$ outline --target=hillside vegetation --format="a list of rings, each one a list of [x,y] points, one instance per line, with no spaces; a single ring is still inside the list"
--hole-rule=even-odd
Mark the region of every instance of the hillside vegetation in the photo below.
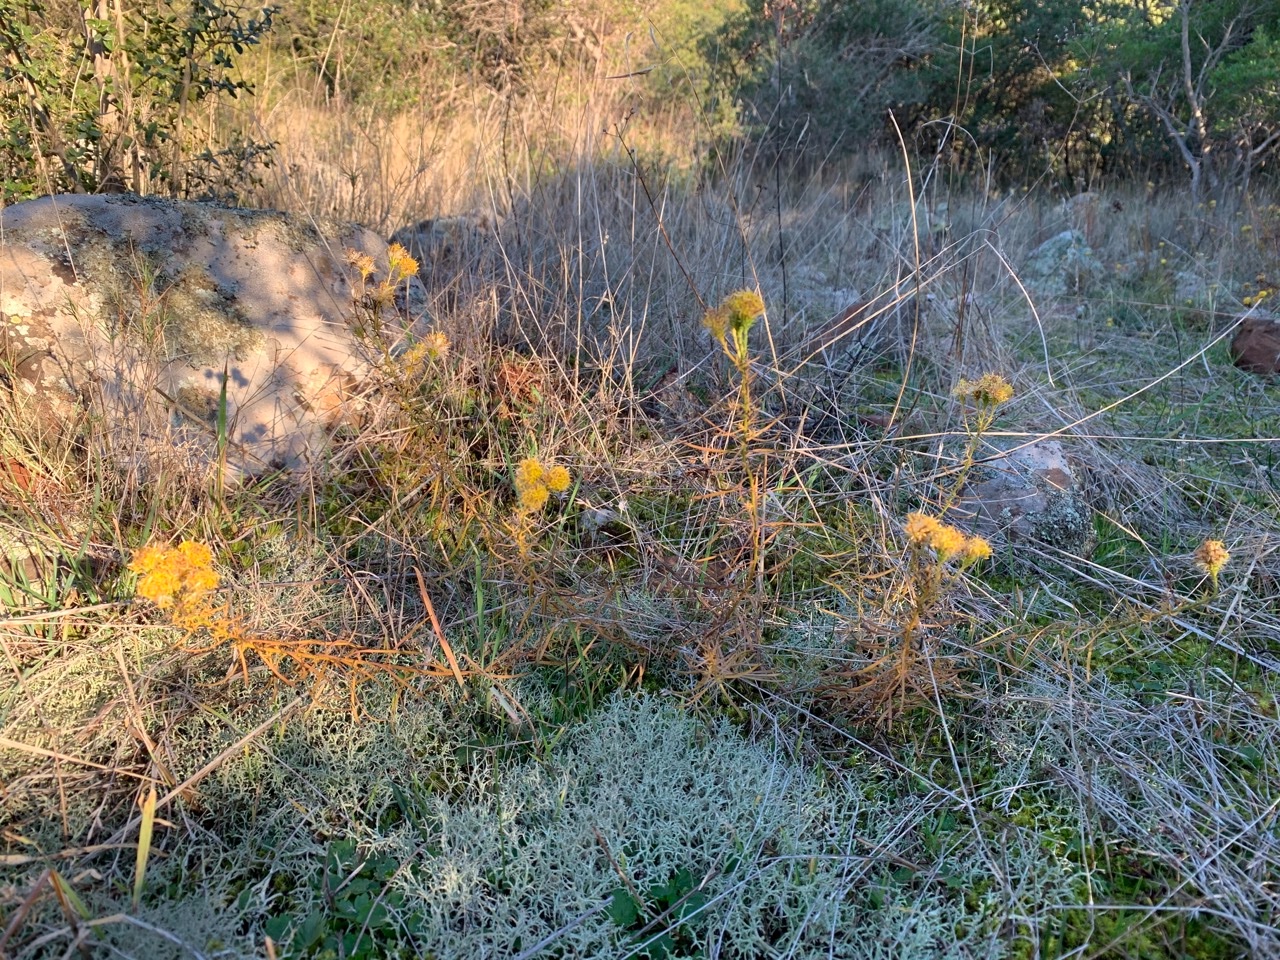
[[[448,958],[1280,957],[1280,383],[1234,367],[1228,346],[1243,316],[1260,317],[1280,290],[1280,215],[1274,173],[1280,142],[1280,7],[1266,0],[1134,4],[628,0],[288,0],[277,9],[171,2],[0,0],[0,161],[5,205],[51,193],[125,190],[355,220],[406,244],[350,305],[353,330],[395,321],[386,288],[419,270],[432,332],[378,364],[363,392],[363,427],[337,433],[328,463],[232,485],[193,464],[144,469],[144,438],[122,430],[43,433],[16,412],[14,357],[0,380],[0,957]],[[1012,450],[1061,451],[1067,476],[1033,527],[1013,537],[975,516],[981,490]],[[137,275],[139,316],[167,306]]]

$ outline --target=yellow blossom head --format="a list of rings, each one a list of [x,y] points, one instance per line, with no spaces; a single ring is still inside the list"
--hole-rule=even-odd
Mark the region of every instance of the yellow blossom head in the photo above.
[[[749,332],[755,321],[764,311],[764,301],[758,292],[747,290],[741,290],[728,295],[717,308],[710,310],[704,315],[703,323],[731,359],[740,366],[747,362]]]
[[[346,260],[351,265],[360,273],[362,280],[367,281],[374,271],[375,267],[374,259],[369,255],[350,248],[346,254]]]
[[[727,337],[729,326],[729,314],[722,306],[707,311],[703,319],[703,325],[721,345],[727,349]]]
[[[154,544],[149,544],[136,551],[132,560],[127,568],[135,573],[144,574],[149,573],[161,564],[169,552],[169,548]]]
[[[963,378],[955,389],[955,395],[961,399],[967,399],[979,406],[994,407],[1004,403],[1011,399],[1014,393],[1013,387],[1002,376],[992,373],[987,373],[974,382]]]
[[[940,522],[935,518],[919,512],[913,512],[908,514],[904,529],[905,534],[912,545],[921,546],[928,544],[934,534],[941,526]]]
[[[427,345],[423,342],[419,342],[405,352],[401,358],[401,362],[406,369],[410,371],[415,371],[421,367],[427,356]]]
[[[988,541],[981,537],[976,535],[966,539],[961,558],[961,562],[963,566],[967,567],[992,556],[992,549]]]
[[[390,271],[389,279],[394,283],[417,274],[419,264],[408,252],[404,247],[397,243],[392,243],[388,249],[388,256]]]
[[[556,465],[546,471],[543,480],[549,491],[556,493],[563,493],[569,488],[571,480],[569,471],[564,466]]]
[[[966,543],[966,538],[964,534],[953,526],[939,523],[931,533],[929,539],[929,544],[935,551],[940,562],[945,562],[950,558],[964,550]]]
[[[727,296],[723,302],[721,309],[726,312],[729,327],[735,334],[740,332],[744,333],[749,330],[757,318],[764,313],[765,307],[763,300],[759,293],[749,290],[740,290]]]
[[[530,457],[521,460],[515,472],[515,484],[517,493],[541,484],[545,468],[537,458]]]
[[[174,607],[190,607],[218,587],[219,577],[212,567],[212,552],[206,544],[192,541],[184,541],[176,547],[149,545],[136,552],[128,569],[141,575],[137,587],[137,595],[154,603],[163,609]]]
[[[183,541],[177,549],[182,560],[190,567],[209,567],[212,563],[212,551],[206,544],[194,541]]]
[[[445,358],[450,350],[451,344],[448,337],[442,331],[431,331],[425,335],[422,341],[426,355],[433,360],[440,360]]]
[[[519,491],[518,499],[520,509],[527,512],[535,512],[542,509],[549,500],[549,492],[547,486],[541,483],[536,483]]]
[[[1212,578],[1216,579],[1223,568],[1230,559],[1230,554],[1222,541],[1207,538],[1195,552],[1193,556],[1197,567]]]

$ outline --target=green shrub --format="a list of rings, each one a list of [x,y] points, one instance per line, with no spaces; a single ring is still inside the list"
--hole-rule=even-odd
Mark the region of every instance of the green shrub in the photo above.
[[[212,102],[251,90],[248,83],[234,75],[235,58],[270,30],[274,8],[255,9],[221,0],[167,0],[124,7],[99,0],[56,6],[43,0],[0,0],[0,195],[7,201],[60,192],[165,192],[172,196],[207,197],[234,192],[269,153],[270,145],[241,138],[214,138]]]
[[[854,4],[839,0],[803,0],[771,15],[766,0],[750,0],[745,10],[728,21],[716,40],[727,54],[716,61],[720,96],[737,99],[747,128],[783,142],[798,140],[824,153],[835,147],[847,152],[877,137],[886,127],[887,110],[917,101],[922,93],[916,69],[933,50],[938,19],[925,0],[872,0]]]

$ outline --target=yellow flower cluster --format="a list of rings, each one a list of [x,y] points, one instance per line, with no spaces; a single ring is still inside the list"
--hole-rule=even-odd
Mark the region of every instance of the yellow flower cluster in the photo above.
[[[431,331],[425,335],[422,341],[427,357],[433,360],[442,360],[447,356],[451,346],[449,338],[442,331]]]
[[[747,290],[740,290],[727,296],[718,307],[710,310],[704,315],[703,324],[731,358],[739,360],[746,356],[748,334],[756,319],[765,312],[764,301],[758,292]],[[732,348],[729,344],[732,337]]]
[[[348,249],[346,255],[347,262],[359,272],[363,281],[367,281],[373,273],[375,269],[374,259],[369,255],[352,249]]]
[[[962,379],[956,387],[954,393],[957,398],[969,400],[979,406],[994,407],[1004,403],[1011,399],[1014,393],[1013,387],[1001,375],[989,373],[974,381]]]
[[[908,513],[904,531],[910,544],[917,548],[929,547],[934,550],[940,563],[944,563],[957,556],[962,566],[967,567],[992,555],[992,548],[986,540],[979,536],[966,536],[962,531],[935,518],[919,512]]]
[[[1216,580],[1219,574],[1231,557],[1223,542],[1218,540],[1208,539],[1203,542],[1193,555],[1197,567],[1212,578]]]
[[[723,302],[722,308],[728,311],[731,326],[749,325],[758,317],[764,313],[765,307],[763,300],[758,292],[747,290],[740,290],[727,296]]]
[[[149,545],[138,550],[129,566],[130,570],[141,575],[137,587],[137,595],[153,602],[162,609],[177,608],[189,608],[200,603],[206,595],[216,589],[220,579],[212,567],[212,553],[207,545],[192,541],[184,541],[176,547],[157,545]]]
[[[370,295],[377,304],[384,305],[394,300],[394,288],[403,281],[417,274],[419,264],[402,245],[392,243],[388,249],[389,268],[387,277],[376,286]],[[367,283],[374,274],[376,269],[375,260],[371,255],[349,248],[346,252],[346,262],[357,270],[363,283]]]
[[[451,346],[449,339],[442,331],[431,331],[403,355],[402,361],[406,370],[415,371],[427,361],[435,361],[442,360],[447,356]]]
[[[388,249],[390,272],[388,279],[393,284],[415,275],[419,267],[417,260],[412,257],[404,247],[396,243],[392,243]]]
[[[568,490],[571,480],[569,472],[565,467],[557,465],[548,467],[536,458],[530,457],[522,460],[517,467],[515,474],[515,486],[520,510],[529,513],[535,512],[543,508],[549,499],[550,493],[562,493]]]
[[[728,322],[729,318],[727,313],[722,306],[707,311],[703,319],[703,325],[721,345],[727,347]]]

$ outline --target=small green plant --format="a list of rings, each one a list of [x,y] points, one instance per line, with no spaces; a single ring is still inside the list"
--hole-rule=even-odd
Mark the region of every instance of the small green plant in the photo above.
[[[265,932],[282,958],[345,958],[349,960],[378,960],[385,957],[417,956],[410,944],[425,918],[405,909],[405,895],[389,885],[399,867],[392,856],[363,856],[352,839],[332,840],[326,851],[323,866],[311,881],[318,904],[304,914],[278,913],[265,923]]]
[[[665,960],[669,957],[701,958],[706,955],[698,945],[696,933],[700,925],[698,921],[709,899],[690,870],[683,868],[670,875],[666,882],[652,885],[644,893],[625,885],[612,890],[607,913],[613,922],[628,933],[632,951],[630,955],[651,960]]]

